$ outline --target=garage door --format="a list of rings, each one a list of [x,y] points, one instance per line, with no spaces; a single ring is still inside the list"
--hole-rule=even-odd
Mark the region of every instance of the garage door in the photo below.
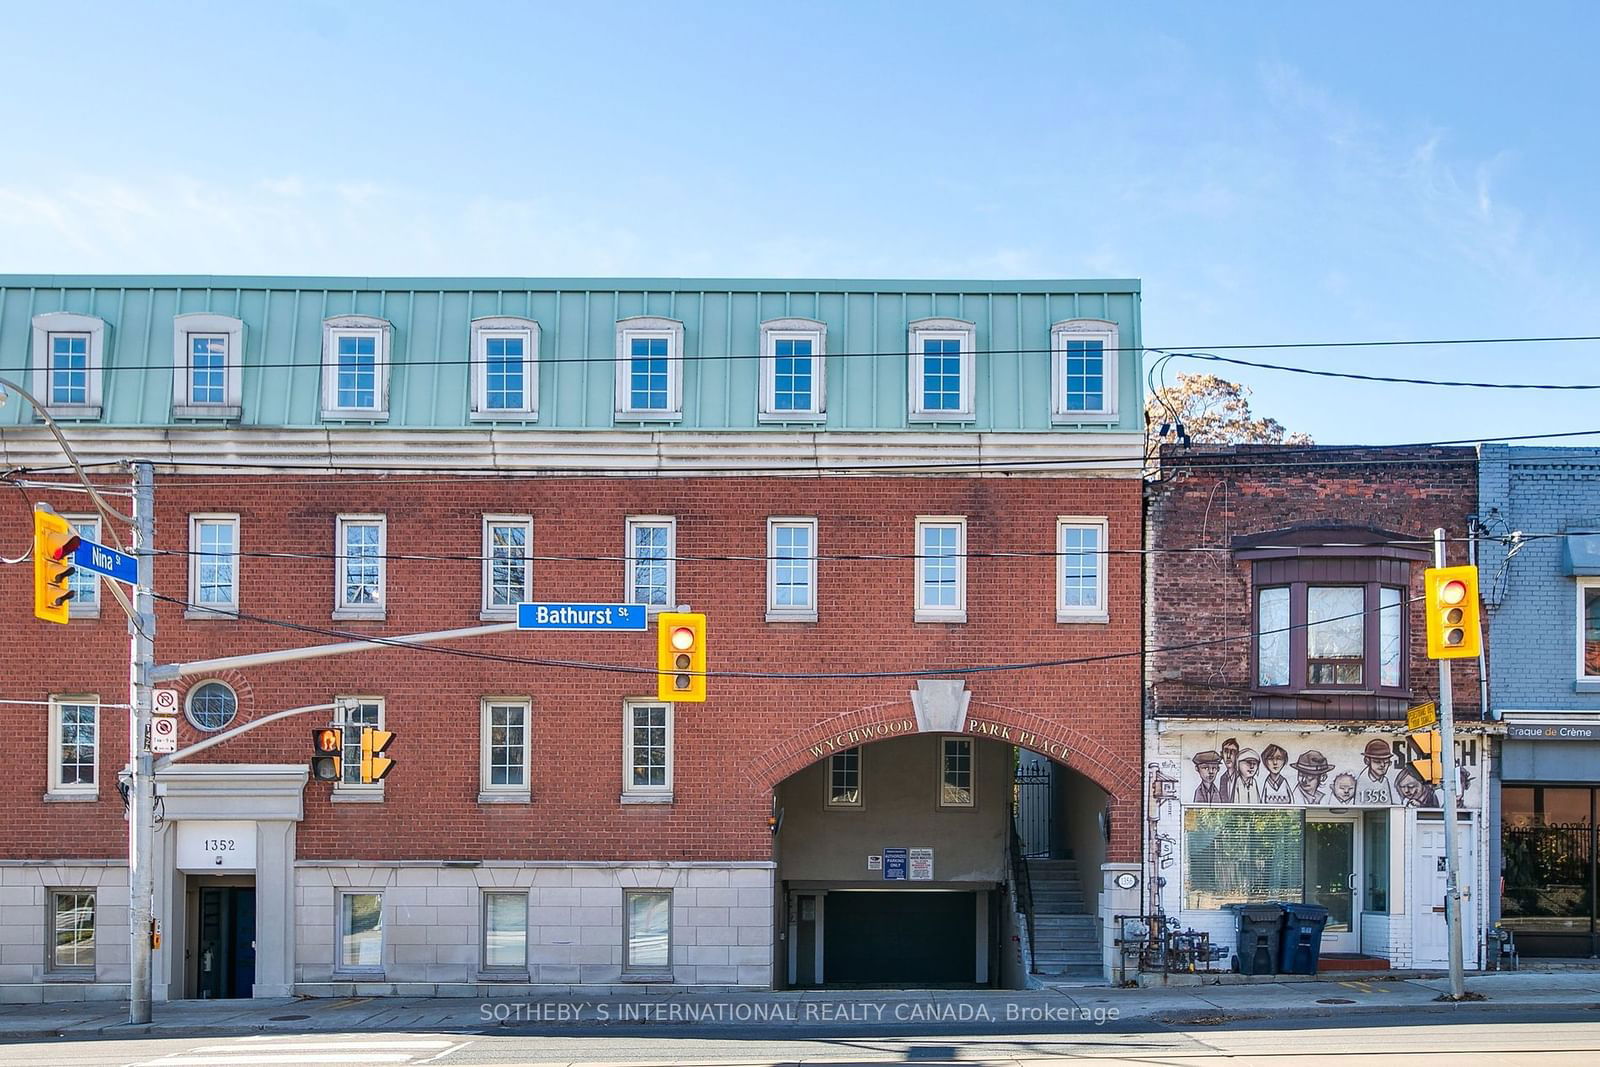
[[[824,977],[828,984],[843,983],[906,985],[974,983],[976,972],[976,892],[829,892],[824,899]]]

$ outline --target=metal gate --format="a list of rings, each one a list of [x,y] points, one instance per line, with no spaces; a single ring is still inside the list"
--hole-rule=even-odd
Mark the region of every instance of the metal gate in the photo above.
[[[1047,858],[1051,856],[1054,837],[1054,819],[1053,774],[1049,767],[1034,768],[1020,765],[1015,773],[1012,803],[1012,813],[1024,857]]]

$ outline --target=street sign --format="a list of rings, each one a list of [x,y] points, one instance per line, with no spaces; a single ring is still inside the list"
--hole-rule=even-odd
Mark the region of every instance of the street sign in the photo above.
[[[933,848],[910,848],[909,853],[909,880],[931,881],[933,877]]]
[[[179,703],[179,693],[176,689],[158,688],[153,690],[153,712],[157,715],[177,715]]]
[[[76,565],[90,571],[131,584],[137,584],[137,557],[85,540],[81,540],[73,556]]]
[[[175,753],[177,749],[177,720],[175,716],[163,715],[156,715],[151,718],[150,735],[150,751],[154,754],[166,754]]]
[[[1407,730],[1412,732],[1433,727],[1437,722],[1437,707],[1434,702],[1431,701],[1409,708],[1407,712]]]
[[[883,849],[882,871],[884,880],[908,880],[908,848],[891,848]]]
[[[646,605],[640,604],[579,604],[557,603],[520,603],[518,607],[518,630],[581,630],[646,631],[648,620]]]

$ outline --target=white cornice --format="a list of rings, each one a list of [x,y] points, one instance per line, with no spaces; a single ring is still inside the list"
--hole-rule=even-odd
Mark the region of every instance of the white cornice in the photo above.
[[[1143,438],[1127,433],[839,432],[723,432],[618,430],[552,431],[479,428],[427,430],[345,428],[259,429],[244,427],[111,427],[68,425],[63,430],[82,463],[91,464],[148,459],[165,473],[213,473],[247,468],[258,472],[388,473],[485,472],[670,475],[799,475],[823,473],[962,476],[996,472],[1014,475],[1140,478],[1143,464]],[[64,461],[58,445],[44,427],[0,427],[0,467],[54,467]]]

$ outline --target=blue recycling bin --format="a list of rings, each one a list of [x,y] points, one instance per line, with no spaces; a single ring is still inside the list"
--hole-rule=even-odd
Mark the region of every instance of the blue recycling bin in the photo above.
[[[1316,975],[1319,965],[1323,931],[1329,914],[1328,909],[1319,905],[1286,903],[1282,906],[1286,914],[1282,943],[1279,973],[1289,974]]]
[[[1280,954],[1280,942],[1284,916],[1283,907],[1275,903],[1260,904],[1231,904],[1226,907],[1236,914],[1237,926],[1236,951],[1236,970],[1242,974],[1275,974]]]

